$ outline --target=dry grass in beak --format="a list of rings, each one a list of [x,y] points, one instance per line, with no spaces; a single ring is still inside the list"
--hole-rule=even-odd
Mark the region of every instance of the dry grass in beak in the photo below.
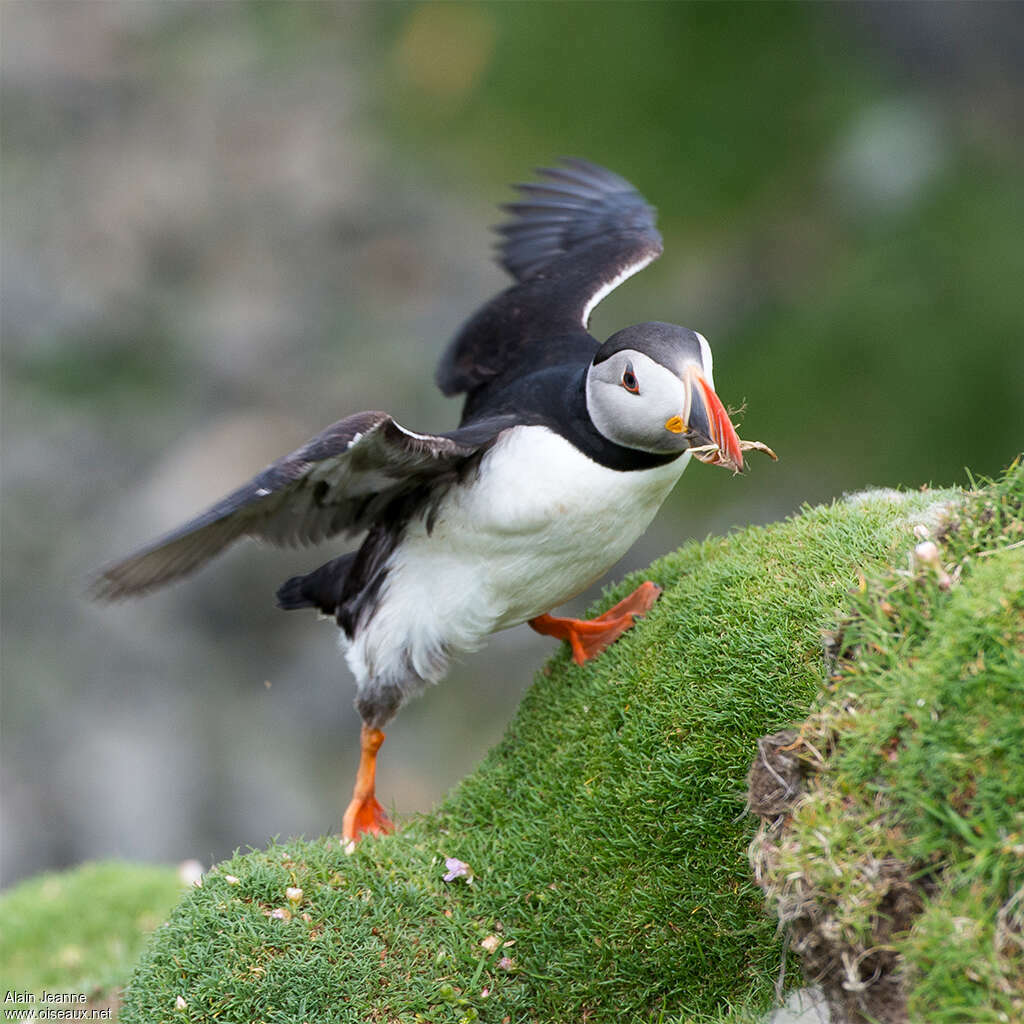
[[[703,462],[714,465],[719,464],[724,461],[721,455],[721,450],[717,444],[711,444],[691,447],[689,450],[692,455]],[[772,461],[778,461],[778,456],[769,446],[759,441],[751,441],[740,439],[739,444],[741,452],[752,451],[762,452],[770,457]]]

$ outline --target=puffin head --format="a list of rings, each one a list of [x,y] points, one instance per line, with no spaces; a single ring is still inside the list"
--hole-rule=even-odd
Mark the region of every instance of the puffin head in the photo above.
[[[738,435],[713,387],[712,355],[705,337],[687,328],[660,322],[648,322],[621,329],[601,345],[586,373],[586,406],[594,426],[607,439],[625,447],[658,454],[670,454],[713,443],[718,450],[696,455],[698,459],[738,471],[744,467]]]

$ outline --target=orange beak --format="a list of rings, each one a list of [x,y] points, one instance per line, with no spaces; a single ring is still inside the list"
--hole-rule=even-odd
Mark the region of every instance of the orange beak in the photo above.
[[[712,465],[719,465],[739,473],[745,466],[738,436],[721,401],[713,389],[698,371],[692,369],[689,374],[690,379],[691,399],[689,414],[689,431],[694,439],[694,447],[710,444],[717,446],[717,451],[694,454],[695,458]]]

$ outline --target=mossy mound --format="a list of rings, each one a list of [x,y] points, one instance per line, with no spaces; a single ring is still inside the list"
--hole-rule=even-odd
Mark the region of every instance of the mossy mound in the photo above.
[[[27,1000],[26,993],[32,993],[38,1002],[41,992],[74,992],[86,996],[93,1008],[117,1002],[118,989],[125,981],[147,935],[158,926],[181,897],[183,886],[177,868],[135,864],[119,861],[89,863],[67,871],[41,874],[21,883],[0,895],[0,1000],[9,992]]]
[[[934,541],[924,541],[908,566],[866,581],[855,601],[855,612],[836,637],[837,660],[821,707],[797,729],[766,738],[751,777],[753,806],[767,818],[752,847],[752,861],[774,911],[787,924],[808,975],[824,985],[835,1021],[924,1021],[974,1023],[1024,1021],[1024,469],[1017,463],[1000,482],[968,496]]]
[[[666,589],[648,618],[599,659],[580,669],[561,651],[538,677],[502,742],[435,813],[407,822],[397,835],[364,842],[348,857],[335,839],[295,841],[236,857],[212,870],[155,936],[132,978],[122,1013],[124,1022],[266,1021],[537,1021],[721,1020],[735,1004],[763,1010],[771,1004],[781,949],[745,859],[754,823],[743,815],[745,774],[758,736],[805,715],[822,682],[821,634],[861,572],[890,560],[894,544],[910,546],[910,527],[953,499],[952,493],[877,494],[803,512],[783,523],[687,546],[653,565],[647,574]],[[453,857],[473,872],[444,882]],[[605,597],[609,604],[641,581],[635,576]]]

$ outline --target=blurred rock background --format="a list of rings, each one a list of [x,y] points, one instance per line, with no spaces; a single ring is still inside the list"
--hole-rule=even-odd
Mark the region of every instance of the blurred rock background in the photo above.
[[[356,765],[358,724],[332,626],[273,608],[276,584],[329,558],[337,548],[284,553],[243,546],[192,581],[133,604],[97,608],[81,597],[90,571],[176,524],[333,420],[359,409],[384,408],[414,429],[448,429],[459,412],[432,387],[433,362],[464,317],[504,284],[486,233],[511,182],[565,153],[586,156],[628,176],[659,208],[667,255],[600,306],[591,328],[600,339],[630,322],[656,318],[693,325],[713,341],[719,394],[734,407],[747,403],[740,432],[780,451],[777,466],[758,459],[742,479],[696,465],[622,568],[636,567],[687,539],[778,516],[864,486],[964,483],[964,469],[993,474],[1021,448],[1024,423],[1024,141],[1022,133],[1024,14],[1017,4],[422,4],[5,0],[2,4],[2,151],[3,563],[2,880],[99,856],[210,862],[271,837],[336,829]],[[498,636],[391,726],[379,789],[400,815],[430,806],[500,734],[551,642],[521,627]]]

